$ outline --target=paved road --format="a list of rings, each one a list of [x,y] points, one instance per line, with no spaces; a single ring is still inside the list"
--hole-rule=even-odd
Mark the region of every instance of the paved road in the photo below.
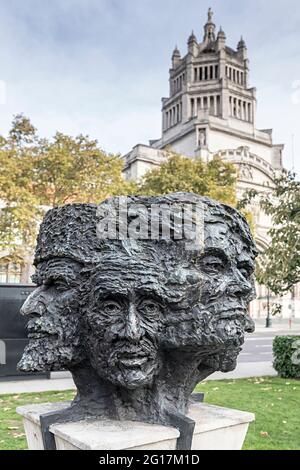
[[[239,359],[239,363],[258,362],[273,362],[273,358],[272,347],[274,338],[279,335],[300,335],[300,329],[294,330],[288,330],[276,331],[270,330],[264,329],[266,330],[259,329],[259,331],[251,335],[248,335],[244,346],[243,351],[240,355]]]

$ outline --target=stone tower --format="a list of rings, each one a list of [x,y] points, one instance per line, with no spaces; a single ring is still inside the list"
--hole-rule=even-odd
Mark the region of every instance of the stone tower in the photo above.
[[[243,132],[253,136],[255,129],[256,101],[256,89],[248,87],[249,69],[246,44],[242,38],[239,42],[236,51],[226,45],[226,37],[221,27],[216,34],[216,26],[213,21],[213,11],[209,9],[207,22],[204,27],[203,41],[199,43],[193,31],[189,38],[187,46],[187,54],[182,58],[177,46],[173,53],[172,60],[172,67],[169,72],[170,96],[162,99],[162,139],[153,144],[157,147],[162,148],[168,145],[175,146],[174,150],[192,156],[200,156],[209,158],[209,141],[212,136],[209,131],[209,127],[218,127],[222,133],[224,127],[235,133]],[[187,142],[185,136],[189,135],[191,131],[196,134],[193,148]],[[183,137],[179,144],[178,139],[179,133]]]
[[[160,164],[163,151],[167,148],[184,155],[208,160],[220,153],[227,158],[235,159],[236,152],[243,153],[243,161],[249,153],[259,157],[263,167],[268,167],[269,175],[275,169],[281,170],[283,145],[273,145],[272,130],[260,130],[256,128],[256,88],[249,87],[249,62],[246,44],[242,37],[235,50],[227,45],[226,36],[222,28],[217,29],[213,19],[213,12],[209,8],[207,21],[204,27],[204,35],[200,43],[194,32],[188,38],[186,55],[182,56],[177,46],[173,52],[169,74],[169,97],[162,98],[162,137],[157,140],[151,140],[149,145],[137,145],[125,158],[125,176],[134,179],[141,177],[149,169]]]

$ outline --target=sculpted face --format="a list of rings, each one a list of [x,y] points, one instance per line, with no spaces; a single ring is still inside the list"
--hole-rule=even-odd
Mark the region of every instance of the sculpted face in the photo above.
[[[132,389],[151,384],[160,366],[157,337],[161,327],[161,318],[163,314],[163,307],[162,303],[154,290],[144,288],[138,276],[131,273],[129,267],[129,275],[106,270],[91,277],[88,287],[90,291],[83,317],[85,323],[88,354],[92,366],[97,372],[99,376],[116,385]]]
[[[28,298],[21,309],[21,313],[28,318],[27,327],[29,342],[19,366],[22,371],[43,371],[60,370],[71,365],[77,361],[80,338],[78,316],[78,293],[81,265],[73,260],[55,258],[39,265],[35,277],[38,287]]]
[[[205,252],[195,261],[192,271],[198,278],[197,287],[199,294],[199,299],[191,301],[190,305],[182,310],[180,304],[171,309],[169,321],[172,320],[173,328],[171,329],[166,326],[165,335],[163,342],[165,347],[192,349],[202,355],[207,357],[207,365],[211,365],[218,370],[228,372],[236,367],[236,360],[244,342],[245,332],[254,332],[254,323],[248,313],[249,302],[255,298],[255,290],[253,276],[255,265],[255,255],[239,233],[232,232],[227,223],[214,224],[206,224],[205,231]],[[187,291],[187,296],[191,298]]]

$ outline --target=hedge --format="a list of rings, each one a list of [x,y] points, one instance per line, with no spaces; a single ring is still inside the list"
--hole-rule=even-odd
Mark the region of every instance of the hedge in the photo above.
[[[279,336],[274,339],[273,345],[273,350],[275,359],[273,365],[275,369],[278,373],[280,377],[285,378],[300,378],[300,336]]]

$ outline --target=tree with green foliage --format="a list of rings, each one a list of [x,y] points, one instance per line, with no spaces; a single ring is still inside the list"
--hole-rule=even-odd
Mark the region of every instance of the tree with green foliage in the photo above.
[[[234,206],[236,205],[236,168],[230,163],[228,163],[219,158],[206,162],[201,159],[194,159],[169,152],[166,159],[159,168],[155,168],[146,174],[140,183],[139,190],[140,194],[155,195],[167,194],[175,192],[192,192],[202,196],[206,196],[224,203]]]
[[[274,179],[275,188],[265,193],[261,194],[255,191],[248,191],[240,204],[243,208],[256,197],[259,201],[260,207],[268,215],[272,218],[273,227],[269,232],[271,241],[265,252],[261,254],[257,272],[257,278],[260,283],[265,285],[275,294],[281,296],[290,291],[293,291],[294,286],[300,282],[300,182],[296,180],[296,175],[291,173],[285,173]]]
[[[58,132],[52,140],[40,138],[30,120],[22,115],[17,115],[14,120],[8,137],[0,137],[0,195],[1,207],[0,216],[0,250],[8,250],[17,258],[23,259],[31,252],[34,245],[39,224],[45,212],[50,208],[68,203],[98,203],[111,196],[132,193],[135,188],[135,183],[126,182],[122,175],[123,163],[119,156],[108,154],[99,147],[97,141],[82,135],[71,137]]]

